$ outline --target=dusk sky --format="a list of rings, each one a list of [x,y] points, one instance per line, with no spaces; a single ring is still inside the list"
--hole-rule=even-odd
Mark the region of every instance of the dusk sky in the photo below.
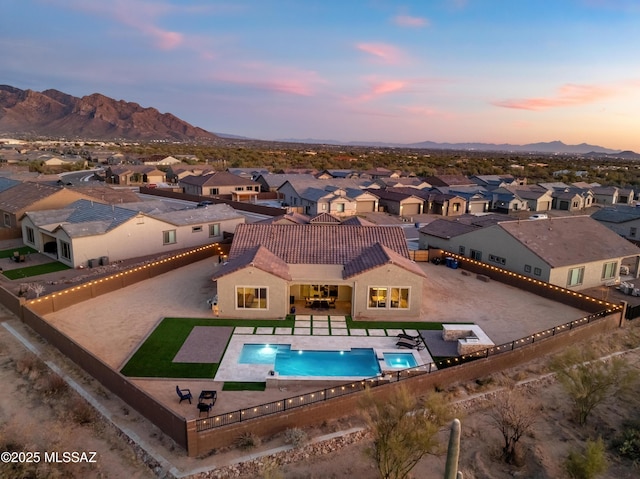
[[[526,143],[557,140],[572,144],[585,142],[610,148],[640,152],[640,0],[230,0],[226,1],[158,0],[3,0],[0,21],[0,83],[40,91],[51,88],[79,97],[96,93],[168,112],[206,130],[263,139],[308,138],[346,141]]]

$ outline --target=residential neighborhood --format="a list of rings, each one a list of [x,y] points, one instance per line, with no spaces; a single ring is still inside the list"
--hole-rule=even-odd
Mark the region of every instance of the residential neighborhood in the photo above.
[[[259,422],[274,401],[296,398],[312,408],[320,385],[334,386],[356,378],[387,384],[390,370],[399,382],[447,368],[447,361],[471,358],[561,326],[573,328],[600,318],[612,325],[628,311],[609,298],[624,293],[632,308],[637,302],[633,283],[640,275],[640,253],[634,188],[603,187],[585,182],[533,182],[523,176],[442,174],[420,177],[398,169],[297,169],[275,172],[262,168],[220,168],[183,162],[178,154],[141,157],[139,162],[118,163],[114,154],[106,164],[77,177],[50,175],[0,175],[0,208],[4,217],[0,238],[19,254],[8,260],[3,275],[55,263],[66,269],[30,279],[4,280],[7,290],[18,296],[30,324],[46,324],[94,356],[108,368],[97,374],[100,380],[111,385],[111,374],[136,387],[138,392],[113,386],[117,395],[134,407],[143,397],[154,401],[160,415],[140,413],[180,445],[186,456],[205,454],[235,434],[235,415],[251,414]],[[288,377],[272,363],[242,365],[246,347],[267,344],[294,350],[335,349],[338,353],[372,347],[381,372],[373,376]],[[198,323],[173,339],[179,347],[168,363],[214,365],[213,372],[197,375],[146,370],[132,371],[139,356],[169,318]],[[517,308],[544,304],[545,315],[519,323],[489,295],[515,295],[525,294]],[[183,296],[169,305],[153,295],[171,296],[157,285],[166,271],[195,269],[199,272],[186,274],[172,287]],[[407,368],[397,370],[383,362],[384,354],[411,355]],[[262,392],[224,392],[225,383],[262,384]],[[470,293],[484,296],[492,312],[470,311]],[[96,305],[106,293],[128,311],[112,305],[109,319]],[[136,299],[124,295],[134,284],[154,284],[149,297],[136,287]],[[184,425],[184,435],[171,430],[166,421]],[[435,322],[443,329],[434,335],[425,325]],[[230,430],[214,424],[226,416]],[[177,398],[175,383],[180,391],[193,391]]]

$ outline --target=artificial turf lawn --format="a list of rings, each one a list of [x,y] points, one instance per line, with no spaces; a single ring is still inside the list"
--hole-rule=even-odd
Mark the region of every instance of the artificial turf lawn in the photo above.
[[[3,271],[3,275],[12,280],[40,275],[70,269],[70,267],[60,262],[52,262],[49,263],[21,268]]]
[[[121,371],[123,375],[133,377],[197,378],[213,378],[218,368],[218,363],[172,363],[173,359],[187,338],[194,326],[244,326],[263,327],[274,326],[293,327],[293,319],[279,320],[242,320],[216,319],[164,318],[147,339],[134,354]]]
[[[381,320],[375,321],[356,321],[352,320],[351,316],[347,316],[347,325],[349,329],[404,329],[427,330],[438,330],[442,329],[442,323],[436,322],[394,321],[385,321]]]
[[[225,391],[264,391],[266,388],[266,382],[224,382],[222,390]]]

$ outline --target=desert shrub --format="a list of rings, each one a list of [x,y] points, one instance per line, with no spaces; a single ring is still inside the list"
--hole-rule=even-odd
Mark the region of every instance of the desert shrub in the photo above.
[[[235,443],[238,448],[245,450],[251,449],[260,445],[261,442],[260,439],[251,432],[242,433],[237,439]]]
[[[16,368],[17,372],[23,376],[27,376],[31,379],[36,379],[42,375],[46,370],[46,366],[41,359],[40,359],[35,355],[31,353],[27,353],[20,358],[16,362]]]
[[[98,419],[98,415],[95,409],[90,404],[80,397],[76,397],[70,401],[68,406],[69,408],[71,417],[75,423],[82,425],[90,424],[96,422]]]
[[[298,447],[304,444],[309,440],[307,434],[304,430],[297,428],[290,428],[285,431],[285,442],[294,446],[294,447]]]
[[[618,455],[625,457],[637,463],[640,459],[640,421],[626,422],[622,427],[622,430],[618,436],[616,436],[612,442],[612,446]]]
[[[598,476],[606,471],[608,466],[606,457],[605,446],[603,441],[600,437],[597,441],[587,440],[585,447],[582,451],[571,450],[565,463],[565,469],[569,476],[574,479],[594,479]]]
[[[53,397],[60,396],[67,392],[68,386],[65,380],[60,376],[54,373],[50,373],[45,376],[41,382],[41,390],[44,395]]]

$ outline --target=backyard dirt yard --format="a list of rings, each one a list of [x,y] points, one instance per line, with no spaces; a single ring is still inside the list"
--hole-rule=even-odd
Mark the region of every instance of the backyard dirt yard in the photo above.
[[[261,464],[245,461],[247,455],[262,456],[285,444],[282,436],[271,438],[255,449],[220,451],[206,457],[188,458],[185,453],[145,420],[33,334],[16,319],[7,313],[0,319],[35,345],[46,359],[57,365],[83,388],[111,420],[142,445],[148,454],[131,445],[95,412],[87,411],[72,392],[48,376],[47,369],[37,364],[7,327],[0,327],[0,383],[5,385],[0,401],[0,445],[1,449],[51,451],[98,450],[99,463],[93,466],[85,464],[63,464],[47,465],[52,477],[150,477],[151,471],[137,457],[166,472],[172,469],[176,476],[211,477],[263,477],[270,465],[296,459],[293,464],[273,466],[271,473],[281,473],[284,478],[304,478],[377,477],[372,464],[363,454],[366,438],[348,446],[348,440],[330,442],[323,446],[313,445],[257,459]],[[533,434],[522,439],[527,452],[525,465],[519,468],[504,466],[496,458],[500,443],[497,431],[488,426],[482,409],[491,403],[490,391],[514,380],[535,379],[546,371],[547,357],[535,363],[476,383],[458,385],[445,392],[453,400],[470,399],[459,404],[463,431],[461,465],[465,478],[562,478],[562,462],[570,449],[584,443],[587,438],[601,436],[607,441],[619,430],[623,416],[638,407],[638,393],[632,401],[614,401],[599,409],[585,428],[578,428],[567,418],[569,405],[560,388],[548,377],[523,385],[529,395],[544,403]],[[210,278],[217,262],[206,260],[53,314],[47,319],[114,368],[120,367],[162,317],[169,316],[192,317],[213,317],[205,302],[214,291]],[[423,264],[426,274],[424,319],[443,322],[474,321],[498,344],[585,316],[584,312],[492,282],[487,283],[447,267]],[[174,380],[138,380],[137,384],[162,402],[181,411],[196,409],[177,402]],[[213,413],[237,409],[239,400],[264,402],[265,394],[291,395],[292,391],[220,393]],[[611,334],[611,338],[598,338],[600,348],[605,351],[639,346],[639,334],[631,327]],[[436,478],[443,476],[444,460],[443,456],[430,456],[419,462],[413,477]],[[363,425],[356,411],[352,417],[308,432],[311,437]],[[629,478],[639,476],[629,463],[614,461],[606,478]],[[188,380],[179,384],[197,391],[212,381]],[[0,477],[20,477],[6,472],[12,469],[1,469]],[[638,362],[638,352],[628,354],[629,361]],[[246,466],[228,466],[242,459]]]

